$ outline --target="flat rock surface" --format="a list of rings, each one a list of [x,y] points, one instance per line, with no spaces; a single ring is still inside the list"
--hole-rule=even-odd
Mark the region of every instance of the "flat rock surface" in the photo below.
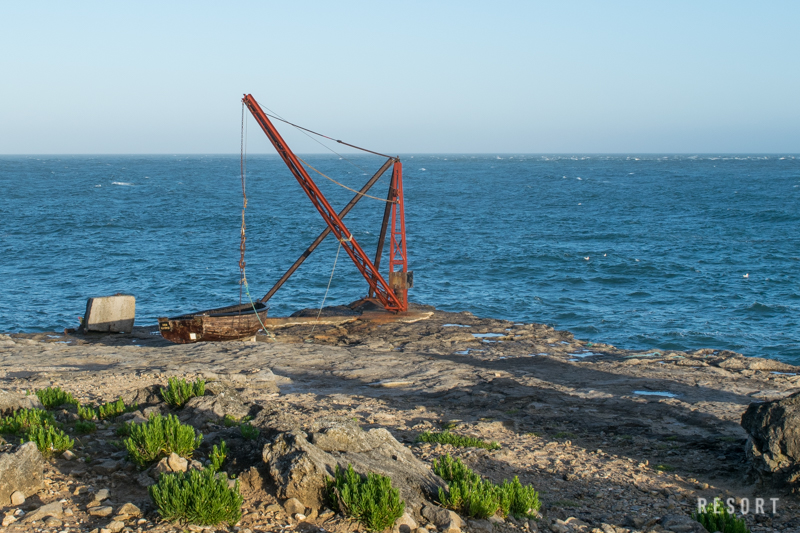
[[[163,341],[155,328],[138,327],[126,335],[13,334],[0,344],[0,388],[16,392],[58,384],[85,402],[115,400],[118,396],[147,398],[146,387],[165,386],[168,377],[207,378],[235,390],[241,405],[256,406],[255,420],[267,420],[282,432],[296,426],[312,434],[314,420],[327,415],[356,419],[363,429],[384,428],[426,463],[446,453],[460,457],[480,474],[497,482],[516,476],[539,489],[543,507],[539,530],[560,530],[559,520],[579,532],[611,524],[621,529],[650,531],[663,516],[689,515],[700,497],[756,498],[780,497],[777,515],[747,516],[752,531],[800,531],[796,496],[751,484],[740,418],[751,402],[782,398],[800,390],[800,368],[705,347],[690,352],[624,350],[605,344],[592,344],[546,326],[478,318],[468,313],[433,312],[430,318],[412,323],[355,321],[334,325],[291,325],[258,336],[257,341],[176,345]],[[79,518],[90,495],[72,495],[79,484],[99,489],[114,482],[113,501],[147,505],[146,489],[134,481],[128,484],[125,469],[105,475],[90,471],[79,460],[55,460],[46,465],[50,488],[43,501],[66,498]],[[241,470],[246,500],[242,525],[255,531],[291,524],[269,487],[248,457],[261,458],[261,443],[242,441],[233,465]],[[414,442],[420,432],[442,430],[499,442],[501,449],[493,451]],[[93,453],[93,460],[121,460],[118,449],[106,444],[116,438],[110,425],[83,440],[77,454]],[[224,437],[230,446],[237,430],[208,422],[201,428],[208,446]],[[346,531],[354,526],[335,517],[324,520],[307,518],[330,531]],[[167,528],[150,515],[142,528]],[[506,521],[498,530],[520,531],[526,528]],[[217,416],[210,406],[206,418]]]

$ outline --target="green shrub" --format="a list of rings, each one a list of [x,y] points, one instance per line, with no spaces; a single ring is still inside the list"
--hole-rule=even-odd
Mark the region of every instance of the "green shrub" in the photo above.
[[[145,466],[167,456],[173,452],[185,458],[189,458],[202,441],[202,434],[197,435],[192,426],[181,424],[175,415],[162,416],[157,414],[152,414],[147,422],[140,424],[133,424],[129,426],[130,436],[125,439],[125,446],[132,461],[141,466]]]
[[[733,514],[729,513],[727,508],[723,501],[716,497],[714,501],[693,512],[692,518],[701,524],[705,529],[711,533],[717,532],[726,533],[751,533],[746,524],[745,520],[738,518]]]
[[[138,404],[135,403],[126,407],[122,398],[118,398],[118,400],[113,402],[107,402],[98,407],[98,414],[100,419],[113,419],[122,414],[134,411],[138,409]]]
[[[532,518],[538,515],[537,511],[542,507],[537,493],[531,485],[522,485],[517,476],[510,482],[504,480],[502,487],[503,492],[507,495],[509,503],[508,513],[517,518]]]
[[[417,442],[423,442],[449,444],[458,447],[475,447],[490,450],[500,449],[500,445],[496,441],[486,442],[476,438],[457,435],[450,433],[448,429],[441,432],[424,432],[417,437]]]
[[[675,470],[675,467],[665,464],[660,464],[656,466],[655,465],[655,470],[663,472],[671,472]]]
[[[209,457],[211,461],[210,468],[216,471],[221,470],[222,465],[226,458],[228,450],[226,442],[222,440],[219,447],[216,445],[214,445]]]
[[[97,407],[78,405],[78,416],[83,420],[96,420],[94,419],[104,420],[113,419],[122,414],[138,409],[138,405],[134,404],[130,406],[126,406],[120,397],[117,401],[111,402],[107,402]]]
[[[487,480],[476,480],[478,481],[461,480],[450,482],[446,491],[440,488],[439,493],[440,503],[445,507],[471,517],[480,518],[487,518],[496,514],[498,510],[501,510],[500,493],[497,486]]]
[[[98,413],[93,407],[89,406],[78,405],[77,409],[77,413],[80,420],[89,421],[93,420],[98,419]]]
[[[26,433],[33,428],[43,426],[54,426],[55,422],[53,414],[43,409],[21,409],[15,412],[11,415],[0,419],[0,433],[5,434],[22,434]]]
[[[131,432],[131,427],[133,426],[133,422],[125,422],[116,428],[115,433],[117,436],[124,437],[130,436]]]
[[[350,464],[345,472],[337,465],[335,471],[335,479],[328,479],[327,486],[328,496],[333,506],[340,509],[343,514],[359,521],[370,531],[382,531],[391,527],[394,523],[404,513],[405,503],[399,498],[399,491],[391,486],[391,480],[387,477],[372,473],[363,478],[353,470]]]
[[[259,436],[259,430],[251,425],[250,423],[244,423],[239,425],[240,431],[243,437],[250,440],[256,440]]]
[[[59,387],[48,387],[48,388],[37,390],[36,395],[46,409],[53,409],[62,405],[68,404],[75,405],[79,405],[79,403],[72,394],[64,391]]]
[[[197,396],[203,396],[205,391],[205,382],[202,378],[194,382],[188,382],[184,379],[180,379],[172,377],[168,379],[168,386],[165,388],[161,388],[161,393],[163,400],[173,407],[178,408],[182,408],[186,403],[190,399]]]
[[[448,454],[433,462],[433,471],[448,483],[448,490],[439,489],[439,502],[445,507],[474,518],[487,518],[499,512],[505,517],[510,514],[518,518],[535,516],[541,505],[534,487],[522,485],[516,475],[511,482],[506,480],[500,485],[482,479],[459,459],[454,459]]]
[[[243,499],[239,492],[239,481],[233,489],[229,488],[226,474],[217,474],[213,469],[206,469],[202,471],[192,470],[187,473],[178,472],[161,475],[157,484],[150,486],[148,491],[162,518],[168,521],[174,521],[201,526],[215,525],[225,522],[232,528],[240,519]]]
[[[75,425],[75,429],[76,433],[81,434],[88,434],[97,430],[96,426],[94,422],[88,421],[78,420]]]
[[[26,436],[28,441],[34,442],[43,456],[49,457],[56,453],[60,453],[73,447],[74,441],[67,436],[63,431],[50,426],[37,426],[29,430]]]
[[[474,472],[468,467],[458,458],[454,459],[448,454],[438,459],[434,459],[433,464],[433,469],[434,473],[449,483],[456,481],[464,481],[475,482],[480,480],[480,476]]]

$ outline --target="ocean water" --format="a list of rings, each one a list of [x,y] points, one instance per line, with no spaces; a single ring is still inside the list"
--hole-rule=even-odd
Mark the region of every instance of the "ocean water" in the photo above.
[[[555,156],[501,155],[404,155],[408,253],[416,284],[410,299],[451,311],[469,310],[477,315],[544,323],[575,332],[577,337],[633,349],[724,349],[800,363],[800,156],[620,155]],[[154,324],[156,318],[239,302],[239,238],[242,197],[238,155],[176,156],[2,156],[0,167],[0,331],[45,331],[77,326],[87,297],[124,292],[137,296],[137,324]],[[253,298],[261,297],[325,226],[277,155],[248,157],[247,277]],[[270,302],[272,315],[285,315],[302,308],[320,306],[336,258],[338,243],[329,238]],[[326,174],[357,190],[381,164],[378,157],[311,155],[303,158]],[[344,304],[366,294],[366,284],[343,252],[339,256],[325,305]],[[375,248],[384,203],[364,198],[346,220],[358,241],[370,254]],[[340,209],[353,194],[312,173],[336,209]],[[385,197],[388,174],[371,191]]]

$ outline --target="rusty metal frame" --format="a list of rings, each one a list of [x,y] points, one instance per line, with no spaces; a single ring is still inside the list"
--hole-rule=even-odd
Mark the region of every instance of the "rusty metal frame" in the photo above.
[[[394,312],[407,312],[407,283],[405,283],[407,264],[406,258],[404,209],[402,197],[402,163],[394,157],[392,181],[398,191],[395,201],[392,205],[392,221],[390,267],[391,287],[382,276],[337,214],[253,97],[248,94],[242,100],[322,217],[331,231],[369,284],[370,292],[374,293],[386,310]],[[401,278],[393,271],[396,266],[402,267],[402,283],[398,282]]]
[[[311,244],[295,262],[260,301],[267,302],[281,287],[323,241],[331,232],[331,228],[327,227]],[[338,214],[340,218],[344,218],[363,196],[380,178],[391,165],[394,160],[390,158],[383,165],[362,188]],[[376,264],[376,271],[380,267]],[[387,203],[387,210],[390,206]]]

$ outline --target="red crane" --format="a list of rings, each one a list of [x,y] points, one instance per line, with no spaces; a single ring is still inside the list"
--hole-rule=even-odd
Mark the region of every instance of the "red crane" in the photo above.
[[[407,258],[402,176],[402,164],[398,158],[390,156],[383,166],[341,212],[337,214],[253,97],[247,93],[242,100],[322,217],[328,227],[260,302],[266,302],[326,236],[331,231],[369,284],[369,296],[375,296],[388,312],[406,312],[408,308],[407,292],[414,275],[407,270]],[[389,166],[392,166],[392,175],[375,261],[371,261],[342,220],[347,213]],[[391,224],[389,263],[389,283],[378,272],[389,220]]]

